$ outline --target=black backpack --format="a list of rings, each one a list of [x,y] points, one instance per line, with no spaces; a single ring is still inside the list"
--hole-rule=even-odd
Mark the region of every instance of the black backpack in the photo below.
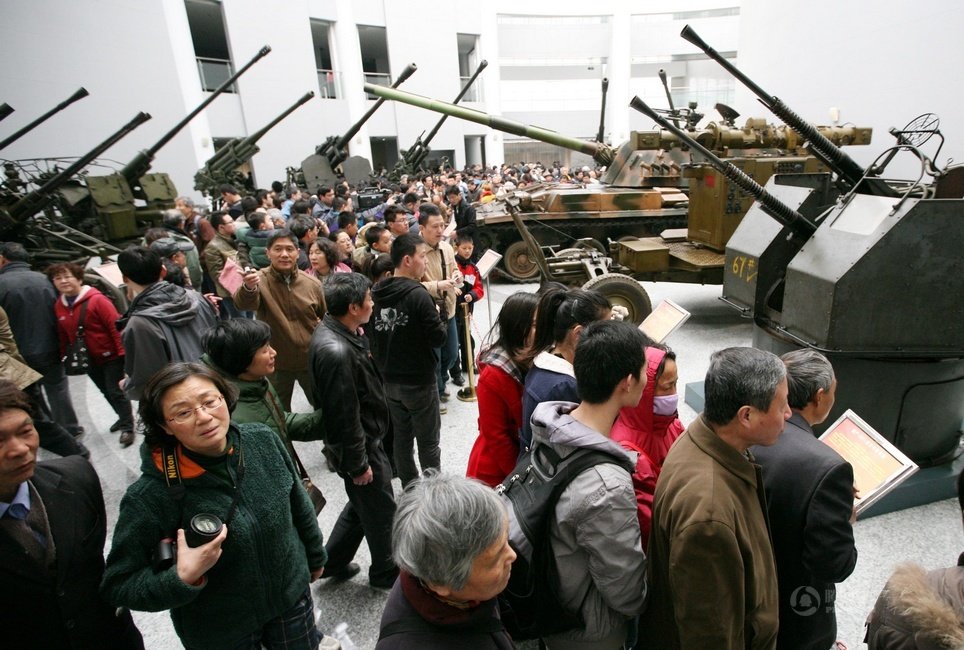
[[[523,455],[513,471],[496,489],[507,506],[509,521],[509,543],[518,556],[512,566],[508,585],[499,598],[502,620],[514,640],[536,639],[583,626],[581,613],[564,610],[557,596],[558,572],[549,537],[550,518],[561,494],[571,481],[588,468],[605,463],[617,464],[632,472],[630,460],[596,450],[578,449],[562,459],[550,446],[538,444]]]

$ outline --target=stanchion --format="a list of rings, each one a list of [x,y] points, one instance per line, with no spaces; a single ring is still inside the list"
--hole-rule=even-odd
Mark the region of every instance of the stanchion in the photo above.
[[[469,320],[469,303],[464,303],[460,306],[463,308],[463,316],[465,320],[465,344],[467,363],[468,379],[469,385],[459,390],[456,395],[460,401],[471,402],[477,401],[475,382],[474,351],[472,347],[471,330],[471,324]]]

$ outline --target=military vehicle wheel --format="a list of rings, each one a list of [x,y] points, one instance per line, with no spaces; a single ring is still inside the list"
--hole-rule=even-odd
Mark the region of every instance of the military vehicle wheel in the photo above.
[[[534,279],[538,277],[540,272],[539,268],[525,241],[518,241],[513,243],[507,248],[503,259],[503,263],[508,273],[516,279],[524,281]]]
[[[122,315],[126,312],[129,305],[126,295],[124,291],[116,287],[102,276],[95,272],[85,271],[83,283],[96,288],[113,302],[115,307]]]
[[[585,241],[577,241],[576,246],[585,250],[595,250],[604,255],[608,254],[606,247],[602,243],[595,239],[589,239]]]
[[[629,313],[627,320],[636,324],[641,323],[652,311],[651,301],[646,291],[640,283],[631,277],[623,274],[615,273],[606,273],[590,280],[583,285],[584,290],[594,290],[604,295],[614,306],[618,305],[626,308]]]
[[[555,257],[571,257],[582,253],[587,249],[579,248],[565,248],[567,249],[562,249],[556,252]]]

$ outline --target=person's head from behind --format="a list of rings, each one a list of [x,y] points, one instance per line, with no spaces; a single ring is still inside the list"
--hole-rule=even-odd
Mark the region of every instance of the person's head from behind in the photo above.
[[[75,297],[79,295],[83,286],[84,274],[84,268],[78,264],[68,262],[52,264],[45,269],[45,273],[57,290],[63,295],[69,297]]]
[[[371,316],[373,304],[371,296],[371,280],[359,273],[340,273],[332,277],[324,287],[327,312],[353,329],[368,322]]]
[[[30,262],[30,255],[22,244],[18,242],[5,242],[0,245],[0,267],[13,262]]]
[[[20,485],[32,477],[34,472],[39,444],[39,436],[33,424],[34,407],[27,395],[12,382],[7,380],[0,380],[0,501],[10,504]]]
[[[220,321],[203,336],[203,347],[210,360],[219,368],[230,375],[245,381],[254,381],[268,376],[274,373],[276,352],[270,344],[271,328],[266,322],[250,319],[232,319]]]
[[[368,270],[369,276],[373,284],[375,284],[388,277],[392,276],[394,272],[394,266],[390,254],[386,255],[380,255],[372,260]]]
[[[183,231],[185,220],[184,215],[179,211],[175,209],[169,209],[162,212],[162,224],[164,228],[177,231]]]
[[[318,234],[318,227],[317,223],[312,217],[301,215],[291,217],[288,222],[288,230],[298,238],[301,243],[309,244],[317,238]]]
[[[507,298],[499,312],[496,325],[489,337],[494,339],[492,346],[500,348],[517,361],[521,361],[525,356],[531,343],[532,325],[538,302],[538,296],[533,293],[521,291],[513,294]]]
[[[463,234],[458,236],[456,243],[456,252],[458,256],[464,260],[470,260],[474,251],[474,242],[472,236],[470,235]]]
[[[425,274],[427,253],[428,248],[424,240],[418,235],[408,233],[395,239],[392,245],[391,254],[391,259],[395,269],[395,275],[400,275],[418,280]]]
[[[703,415],[713,429],[729,444],[741,452],[753,444],[770,445],[775,443],[791,413],[787,399],[788,392],[785,366],[779,357],[771,353],[753,348],[733,347],[712,353],[704,382],[705,402]]]
[[[590,404],[603,404],[615,398],[620,407],[635,407],[638,403],[646,384],[645,355],[646,337],[635,325],[623,321],[605,320],[590,323],[583,331],[577,344],[573,363],[578,392],[582,400]]]
[[[268,238],[266,252],[271,268],[276,271],[283,274],[291,274],[296,268],[299,251],[299,241],[297,236],[289,230],[278,230]]]
[[[328,276],[335,268],[339,262],[339,253],[334,243],[329,238],[319,238],[310,245],[308,253],[309,261],[317,276],[322,277]]]
[[[612,311],[609,301],[601,294],[592,290],[573,289],[562,291],[548,291],[542,295],[537,310],[535,338],[533,347],[535,351],[544,351],[556,346],[564,345],[574,349],[583,328],[595,321],[610,319]]]
[[[255,211],[256,212],[251,212],[246,215],[246,221],[253,232],[254,231],[258,231],[270,229],[271,225],[267,214],[263,212]]]
[[[131,245],[118,255],[117,263],[125,282],[132,282],[144,288],[162,279],[162,272],[163,266],[161,258],[157,253],[149,248]]]
[[[806,348],[785,353],[781,358],[787,370],[788,401],[791,408],[802,413],[809,424],[814,425],[824,422],[834,406],[837,383],[832,365],[824,355],[814,350]]]
[[[444,220],[438,207],[429,203],[423,203],[420,207],[418,221],[420,225],[420,233],[424,240],[429,246],[434,247],[438,245],[441,240],[444,229]]]
[[[301,216],[309,215],[311,211],[311,206],[308,200],[300,199],[293,203],[290,212],[292,216],[298,215]]]
[[[193,452],[207,456],[220,456],[225,452],[227,434],[230,423],[230,413],[237,400],[237,389],[219,374],[200,363],[175,362],[167,365],[151,377],[144,390],[138,411],[146,444],[153,449],[175,441]]]
[[[393,559],[399,568],[417,578],[429,589],[442,598],[459,603],[490,600],[502,592],[508,583],[512,563],[516,556],[508,543],[508,519],[505,508],[496,493],[489,487],[472,479],[429,472],[406,489],[399,500],[392,531]]]

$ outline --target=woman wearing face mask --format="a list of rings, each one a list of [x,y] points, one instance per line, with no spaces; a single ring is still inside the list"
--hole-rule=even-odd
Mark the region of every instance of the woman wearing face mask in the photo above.
[[[646,347],[647,367],[647,383],[638,407],[622,409],[612,431],[612,440],[619,442],[626,442],[647,455],[658,475],[671,445],[684,432],[684,427],[678,417],[678,398],[676,387],[678,376],[675,353],[667,348]]]

